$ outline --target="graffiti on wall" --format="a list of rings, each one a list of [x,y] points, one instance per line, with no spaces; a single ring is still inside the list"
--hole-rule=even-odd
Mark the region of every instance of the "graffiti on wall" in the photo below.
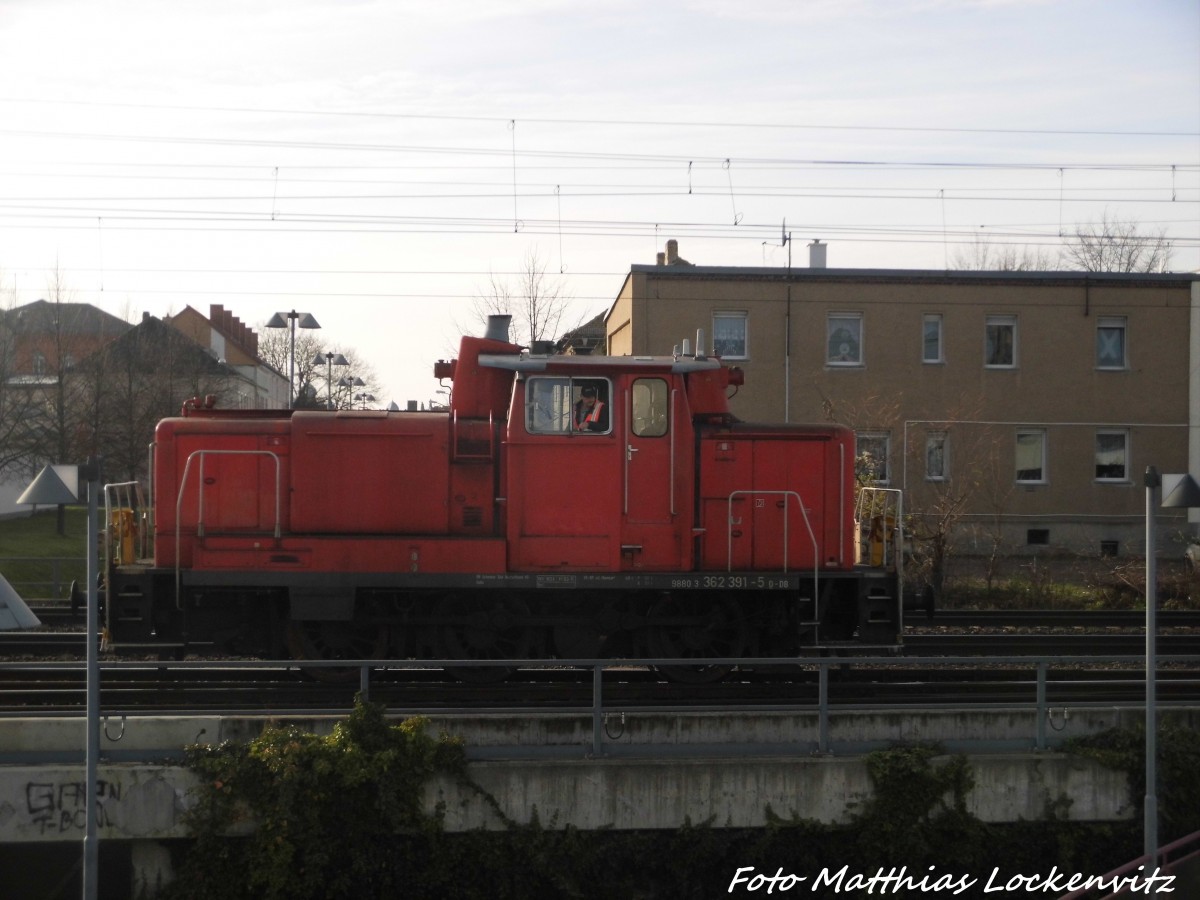
[[[46,836],[85,832],[86,827],[87,791],[87,781],[42,782],[30,781],[25,784],[26,809],[32,825]],[[112,824],[109,804],[120,802],[123,793],[121,784],[117,782],[97,780],[97,827],[104,827]]]

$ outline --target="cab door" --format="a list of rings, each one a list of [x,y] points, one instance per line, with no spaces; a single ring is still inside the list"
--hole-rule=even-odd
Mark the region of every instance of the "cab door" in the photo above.
[[[692,469],[681,462],[690,450],[690,429],[681,425],[679,393],[669,378],[656,376],[632,377],[623,385],[624,433],[621,563],[622,570],[675,570],[683,567],[684,541],[680,530],[688,520],[682,507],[687,506],[683,488]]]

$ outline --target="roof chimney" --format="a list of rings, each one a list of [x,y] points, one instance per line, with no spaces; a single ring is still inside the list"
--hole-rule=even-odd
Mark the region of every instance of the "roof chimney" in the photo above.
[[[820,239],[815,239],[808,245],[809,253],[809,268],[818,269],[822,269],[826,268],[826,257],[827,245],[821,243]]]
[[[678,260],[678,241],[675,239],[669,239],[666,244],[666,263],[669,265],[674,265]]]
[[[661,266],[665,265],[665,258],[666,254],[660,250],[656,256],[656,265]]]

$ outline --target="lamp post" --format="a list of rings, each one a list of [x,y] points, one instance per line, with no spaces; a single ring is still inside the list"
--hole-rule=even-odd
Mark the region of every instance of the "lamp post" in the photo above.
[[[324,361],[327,366],[327,409],[334,409],[332,397],[332,368],[334,365],[343,366],[348,366],[349,362],[343,354],[330,351],[323,353],[318,353],[313,361],[313,365],[319,365]]]
[[[362,402],[362,406],[361,408],[365,410],[367,408],[366,404],[369,402],[374,402],[376,399],[373,394],[364,392],[354,395],[353,400]]]
[[[339,387],[348,388],[348,393],[351,392],[356,388],[365,387],[365,383],[359,376],[345,376],[337,382]],[[349,408],[353,408],[353,403],[358,399],[358,395],[353,395],[349,404]]]
[[[1160,476],[1156,468],[1151,466],[1146,469],[1144,480],[1146,491],[1146,634],[1145,765],[1146,792],[1144,799],[1144,854],[1146,858],[1146,872],[1153,875],[1157,860],[1158,840],[1157,776],[1156,643],[1157,573],[1156,549],[1157,545],[1155,515],[1159,490],[1163,493],[1162,508],[1189,508],[1200,507],[1200,484],[1189,474]]]
[[[99,711],[100,684],[99,665],[98,567],[99,533],[97,514],[101,463],[99,457],[90,457],[82,471],[88,482],[87,558],[86,567],[87,591],[86,662],[85,835],[83,845],[82,897],[86,900],[95,900],[98,896],[98,803]],[[48,505],[63,505],[77,502],[77,498],[51,467],[47,465],[17,500],[17,504]]]
[[[289,409],[294,408],[295,388],[295,331],[297,327],[308,329],[317,329],[321,327],[310,313],[299,313],[293,310],[289,312],[276,312],[266,324],[266,328],[281,328],[288,327],[290,331],[289,354]]]

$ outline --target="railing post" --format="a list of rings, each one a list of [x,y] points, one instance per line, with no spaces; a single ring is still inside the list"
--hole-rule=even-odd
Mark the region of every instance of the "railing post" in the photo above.
[[[818,752],[823,755],[829,754],[829,702],[828,689],[829,669],[824,660],[819,660],[819,676],[818,685],[819,689],[818,704],[819,715],[818,734]]]
[[[596,758],[603,756],[603,743],[602,664],[597,662],[593,667],[593,684],[592,717],[593,732],[592,743],[592,756]]]
[[[1047,735],[1046,726],[1047,720],[1046,697],[1046,683],[1048,663],[1040,660],[1037,665],[1036,712],[1037,719],[1036,732],[1036,750],[1043,751],[1047,749]]]
[[[369,702],[370,680],[370,666],[365,664],[360,667],[360,686],[359,691],[362,702]]]

